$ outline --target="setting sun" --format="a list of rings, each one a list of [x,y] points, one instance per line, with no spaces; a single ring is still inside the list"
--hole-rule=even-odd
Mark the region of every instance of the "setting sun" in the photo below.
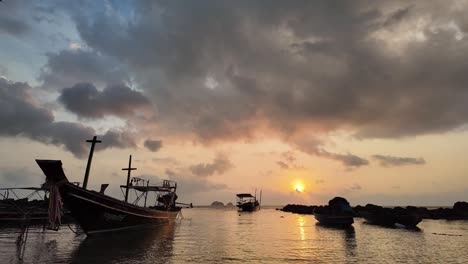
[[[304,185],[300,184],[296,184],[295,187],[296,192],[301,193],[304,191]]]

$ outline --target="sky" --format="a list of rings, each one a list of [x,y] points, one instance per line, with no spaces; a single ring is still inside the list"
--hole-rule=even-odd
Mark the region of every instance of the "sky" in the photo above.
[[[110,183],[109,194],[122,199],[119,184],[125,184],[128,155],[133,155],[134,175],[157,183],[164,179],[178,181],[179,200],[201,205],[214,201],[235,202],[235,193],[263,191],[262,204],[279,205],[290,203],[323,204],[335,196],[344,196],[354,205],[371,203],[385,205],[452,205],[455,201],[468,200],[468,73],[468,1],[209,1],[57,1],[21,1],[5,0],[0,3],[0,174],[0,187],[32,186],[41,184],[45,179],[34,159],[61,159],[68,179],[82,182],[90,146],[86,141],[96,135],[103,141],[96,146],[89,182],[89,189],[98,189],[101,183]]]

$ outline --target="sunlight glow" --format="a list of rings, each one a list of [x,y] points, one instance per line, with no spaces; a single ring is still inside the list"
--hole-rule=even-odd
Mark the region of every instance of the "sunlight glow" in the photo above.
[[[304,185],[299,183],[295,185],[295,188],[296,192],[300,193],[304,192]]]

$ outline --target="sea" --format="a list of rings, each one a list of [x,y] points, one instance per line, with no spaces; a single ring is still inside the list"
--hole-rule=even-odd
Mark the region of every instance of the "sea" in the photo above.
[[[17,228],[0,228],[0,263],[149,263],[468,263],[468,221],[424,220],[418,225],[419,229],[406,229],[402,227],[386,228],[366,224],[363,219],[357,218],[351,228],[341,229],[322,226],[318,224],[313,215],[303,215],[288,213],[269,208],[250,213],[239,212],[234,209],[191,208],[182,210],[182,217],[174,223],[144,230],[86,238],[75,225],[62,225],[59,231],[43,230],[39,228],[29,228],[25,244],[17,245],[15,242],[21,230]]]

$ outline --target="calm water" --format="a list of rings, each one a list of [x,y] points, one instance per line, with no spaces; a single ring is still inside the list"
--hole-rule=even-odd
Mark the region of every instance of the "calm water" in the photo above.
[[[419,224],[420,230],[408,230],[400,228],[383,228],[365,224],[361,219],[357,219],[353,228],[345,230],[329,228],[317,225],[313,216],[292,214],[270,209],[265,209],[252,213],[239,213],[233,210],[223,210],[195,208],[183,210],[184,219],[173,225],[156,230],[86,239],[84,235],[77,236],[65,226],[59,232],[35,230],[30,231],[24,252],[18,249],[14,242],[18,233],[17,229],[0,229],[0,263],[185,263],[189,262],[204,263],[468,263],[468,221],[447,221],[425,220]]]

